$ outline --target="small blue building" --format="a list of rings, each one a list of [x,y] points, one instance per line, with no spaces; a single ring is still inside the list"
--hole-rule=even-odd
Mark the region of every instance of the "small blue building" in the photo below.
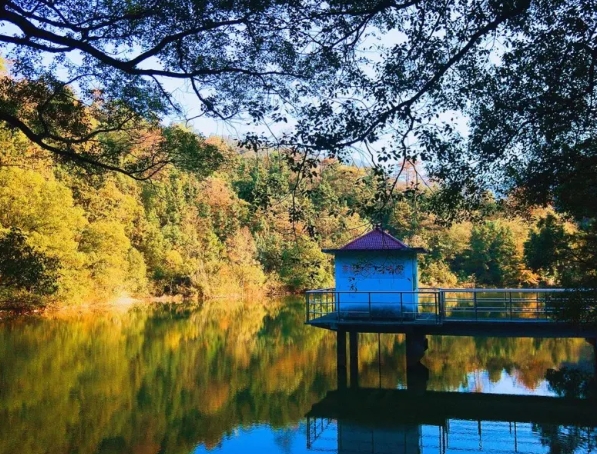
[[[400,315],[404,316],[416,314],[418,302],[417,296],[418,282],[417,254],[427,252],[421,248],[411,248],[377,226],[375,229],[359,237],[338,249],[324,249],[323,252],[335,254],[335,267],[336,297],[340,312],[358,313],[363,311],[380,315]]]

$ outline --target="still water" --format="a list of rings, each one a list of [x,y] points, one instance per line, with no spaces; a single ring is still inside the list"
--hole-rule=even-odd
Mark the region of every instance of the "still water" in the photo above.
[[[213,302],[198,306],[168,305],[141,305],[128,308],[45,317],[26,317],[0,321],[0,453],[124,453],[139,454],[162,453],[361,453],[596,453],[597,431],[583,422],[572,423],[555,405],[548,421],[499,420],[492,412],[493,404],[459,399],[465,393],[504,394],[503,402],[509,403],[517,395],[557,396],[567,394],[583,395],[584,371],[571,380],[546,380],[546,370],[567,367],[592,368],[592,349],[581,339],[513,339],[433,337],[423,363],[429,370],[428,390],[449,399],[434,410],[434,394],[418,407],[416,402],[392,404],[387,417],[376,411],[377,406],[399,399],[406,382],[403,336],[391,335],[361,335],[359,355],[359,383],[362,388],[381,389],[368,407],[355,411],[337,404],[333,414],[311,412],[319,404],[322,409],[336,387],[335,339],[332,333],[303,325],[304,307],[300,298],[256,302]],[[450,416],[453,407],[479,413],[477,420]]]

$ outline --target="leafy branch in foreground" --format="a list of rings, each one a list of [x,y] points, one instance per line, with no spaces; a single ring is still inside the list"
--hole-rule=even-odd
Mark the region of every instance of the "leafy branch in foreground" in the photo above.
[[[91,152],[84,146],[105,132],[136,130],[140,122],[156,124],[168,115],[182,115],[183,110],[171,88],[185,86],[198,103],[199,114],[226,120],[245,114],[261,120],[279,104],[291,105],[301,96],[313,96],[324,81],[351,62],[350,55],[373,16],[387,8],[407,8],[411,3],[401,5],[390,2],[363,7],[360,2],[323,5],[314,1],[258,1],[236,2],[220,1],[205,3],[190,0],[136,1],[120,4],[107,1],[90,3],[76,0],[61,0],[57,2],[13,0],[1,3],[0,22],[4,27],[0,37],[0,45],[9,63],[10,75],[3,76],[0,91],[0,120],[24,133],[32,142],[64,159],[83,165],[92,165],[145,179],[170,161],[166,158],[130,159],[123,164]]]

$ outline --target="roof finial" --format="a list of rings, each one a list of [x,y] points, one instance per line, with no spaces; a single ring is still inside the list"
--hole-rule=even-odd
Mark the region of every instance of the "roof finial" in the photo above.
[[[380,231],[384,232],[383,231],[381,223],[377,223],[375,226],[375,229],[379,231]]]

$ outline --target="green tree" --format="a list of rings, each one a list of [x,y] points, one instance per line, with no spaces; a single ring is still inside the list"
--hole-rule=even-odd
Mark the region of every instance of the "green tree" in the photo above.
[[[24,290],[31,293],[41,295],[47,295],[56,293],[59,267],[59,261],[55,258],[49,257],[27,244],[26,236],[18,229],[13,227],[10,231],[0,238],[0,286],[6,289]]]
[[[482,224],[474,226],[471,233],[469,249],[464,252],[463,265],[463,271],[469,275],[473,275],[476,284],[498,287],[516,286],[520,284],[519,264],[516,258],[516,247],[511,230],[500,222],[488,221]]]
[[[524,255],[527,265],[533,270],[537,272],[542,272],[545,277],[553,282],[558,281],[566,265],[570,265],[571,259],[571,235],[567,233],[562,222],[557,219],[553,214],[549,214],[545,217],[540,219],[536,226],[537,230],[531,232],[528,239],[524,245]]]
[[[84,216],[84,210],[76,206],[70,190],[51,175],[44,175],[39,172],[15,167],[0,168],[0,226],[4,228],[18,228],[26,235],[28,244],[48,256],[59,260],[61,271],[58,281],[57,299],[73,300],[77,294],[85,298],[85,288],[88,283],[84,268],[85,256],[78,249],[78,239],[87,222]]]
[[[131,278],[129,272],[132,265],[128,258],[138,257],[134,252],[131,257],[131,243],[125,233],[123,225],[115,221],[102,220],[91,223],[83,230],[79,244],[79,250],[85,254],[86,260],[85,268],[89,272],[90,280],[89,285],[94,288],[93,297],[101,299],[112,296],[131,289],[126,287]],[[145,277],[139,275],[139,268],[144,266],[140,264],[135,264],[137,277],[141,279],[141,282],[136,282],[133,286],[138,288]]]
[[[448,264],[442,261],[435,260],[428,263],[424,261],[425,265],[420,267],[420,281],[425,285],[433,287],[446,287],[448,288],[457,286],[458,281],[458,277],[453,273]]]
[[[322,252],[316,243],[307,238],[302,238],[296,242],[288,242],[281,251],[281,265],[279,270],[279,274],[282,281],[289,289],[294,291],[306,289],[329,287],[331,284],[331,266],[329,258]]]

